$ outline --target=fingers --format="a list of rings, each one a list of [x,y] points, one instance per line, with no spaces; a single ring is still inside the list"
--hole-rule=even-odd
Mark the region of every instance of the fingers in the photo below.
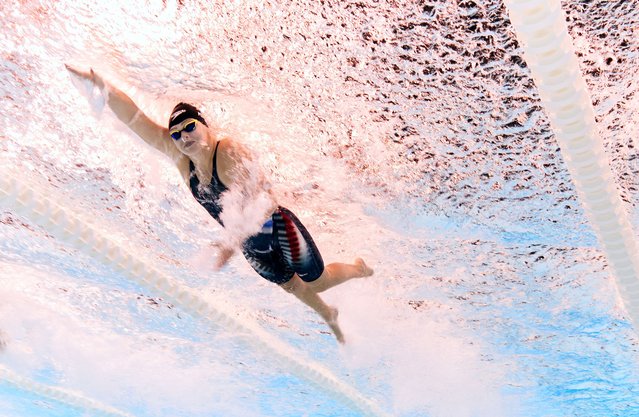
[[[215,270],[219,270],[227,264],[229,260],[234,254],[235,250],[232,248],[226,247],[223,243],[219,242],[215,242],[210,245],[215,247],[217,251],[217,258],[214,267]]]
[[[76,76],[79,76],[83,78],[88,78],[88,74],[85,72],[81,71],[74,67],[68,64],[65,64],[66,69]]]
[[[215,263],[214,268],[217,272],[218,271],[224,267],[228,262],[230,258],[230,256],[222,256],[222,254],[221,253],[218,257],[218,258]]]
[[[83,71],[76,68],[68,64],[65,64],[66,69],[73,74],[79,77],[90,81],[99,86],[101,85],[101,80],[98,74],[91,68],[87,71]]]
[[[227,261],[224,261],[220,259],[219,259],[215,262],[214,269],[215,271],[219,271],[226,265]]]

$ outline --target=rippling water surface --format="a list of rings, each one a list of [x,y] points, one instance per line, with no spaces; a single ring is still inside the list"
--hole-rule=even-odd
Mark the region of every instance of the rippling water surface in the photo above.
[[[623,311],[605,258],[583,214],[502,2],[492,1],[363,1],[107,2],[25,1],[0,5],[0,149],[3,172],[41,184],[52,197],[79,213],[128,249],[186,285],[228,304],[240,320],[256,321],[271,334],[295,348],[301,359],[320,363],[394,416],[639,416],[639,376],[636,335]],[[59,241],[6,206],[0,210],[0,324],[7,342],[0,365],[38,382],[69,390],[137,416],[357,416],[354,410],[273,363],[268,356],[223,327],[210,326],[130,282],[127,277]],[[237,258],[221,273],[212,272],[209,246],[221,229],[195,204],[171,163],[128,131],[107,111],[90,105],[64,69],[65,63],[94,68],[129,94],[162,125],[177,100],[197,102],[222,135],[233,136],[254,150],[273,182],[281,204],[294,209],[308,227],[327,261],[349,261],[363,255],[377,269],[374,278],[350,282],[326,293],[326,300],[337,306],[349,343],[339,348],[321,321],[292,297],[256,276],[242,258]],[[618,185],[635,225],[639,222],[636,139],[639,135],[639,4],[635,1],[562,1]],[[81,416],[82,410],[1,383],[0,412],[3,416]]]

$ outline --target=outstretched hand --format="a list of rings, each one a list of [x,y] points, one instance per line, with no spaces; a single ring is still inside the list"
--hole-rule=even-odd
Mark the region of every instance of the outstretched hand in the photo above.
[[[66,69],[73,74],[78,77],[87,80],[91,82],[95,85],[101,88],[104,88],[104,83],[101,77],[91,68],[87,71],[84,71],[77,68],[68,64],[65,64]]]
[[[226,265],[235,252],[234,248],[226,246],[226,245],[220,242],[216,242],[211,245],[217,250],[217,258],[214,267],[215,270],[219,270]]]

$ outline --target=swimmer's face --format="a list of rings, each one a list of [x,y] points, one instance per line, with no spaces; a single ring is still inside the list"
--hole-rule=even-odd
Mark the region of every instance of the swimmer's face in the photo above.
[[[188,156],[193,156],[209,146],[208,141],[208,131],[207,126],[194,119],[187,119],[179,124],[172,127],[169,132],[176,147],[184,154]]]

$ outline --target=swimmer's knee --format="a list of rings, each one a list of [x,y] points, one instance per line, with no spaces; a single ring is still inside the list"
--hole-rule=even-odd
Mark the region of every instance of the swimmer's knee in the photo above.
[[[290,293],[294,294],[299,290],[300,286],[300,279],[296,276],[298,275],[294,275],[290,280],[286,282],[279,285],[279,286],[287,292]]]
[[[312,281],[306,282],[306,286],[307,285],[316,292],[320,292],[317,290],[320,289],[323,285],[323,279],[322,281],[323,276],[321,276],[316,279]]]
[[[280,287],[284,290],[289,293],[293,293],[295,292],[295,288],[294,284],[284,283],[285,284],[280,284]]]
[[[312,279],[309,280],[305,280],[305,283],[309,285],[309,286],[313,288],[322,287],[324,282],[328,279],[330,279],[331,275],[332,275],[330,265],[329,265],[323,269],[321,273]]]

